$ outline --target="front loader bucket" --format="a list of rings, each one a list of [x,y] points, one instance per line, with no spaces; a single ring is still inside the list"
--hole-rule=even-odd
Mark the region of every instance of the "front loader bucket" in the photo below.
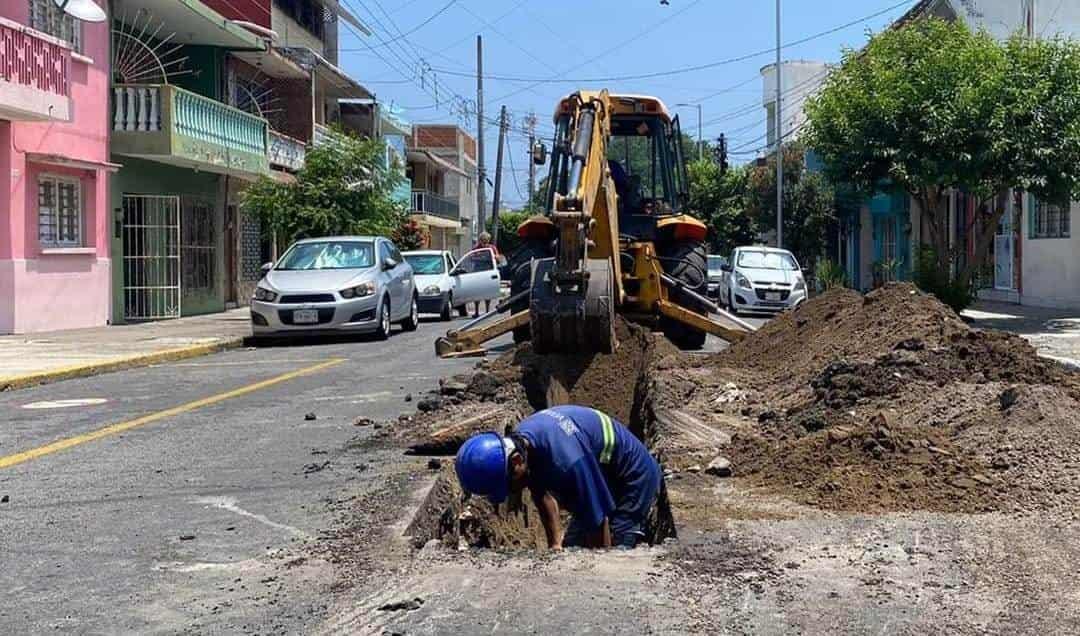
[[[533,348],[536,353],[609,353],[615,350],[617,343],[614,330],[615,309],[610,262],[606,259],[588,259],[586,265],[588,275],[583,289],[562,290],[551,275],[554,269],[554,258],[534,260],[529,314]]]

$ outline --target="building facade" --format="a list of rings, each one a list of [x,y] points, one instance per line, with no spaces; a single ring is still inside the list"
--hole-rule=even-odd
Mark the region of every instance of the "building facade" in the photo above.
[[[303,164],[308,145],[324,140],[328,126],[340,120],[339,99],[371,97],[369,93],[336,66],[338,5],[311,0],[112,0],[114,34],[110,124],[113,161],[124,165],[113,177],[109,204],[114,214],[112,246],[118,265],[112,273],[114,323],[162,319],[217,311],[247,303],[263,264],[274,251],[255,219],[243,213],[240,196],[247,185],[263,177],[289,181]]]
[[[469,250],[477,239],[476,218],[476,195],[474,190],[476,177],[476,141],[457,125],[435,125],[414,125],[408,147],[408,174],[411,185],[411,218],[428,231],[430,248],[449,250],[458,258]]]
[[[0,335],[103,325],[109,320],[108,296],[112,265],[107,190],[109,172],[115,169],[108,156],[109,27],[107,23],[84,23],[62,13],[51,0],[6,0],[0,4],[0,173],[8,183],[8,196],[0,196]]]

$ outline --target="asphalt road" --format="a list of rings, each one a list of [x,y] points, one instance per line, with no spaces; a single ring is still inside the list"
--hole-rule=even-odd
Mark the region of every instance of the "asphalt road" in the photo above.
[[[318,620],[334,575],[327,562],[302,556],[322,531],[334,525],[326,504],[361,491],[374,475],[342,446],[364,430],[352,425],[359,415],[383,420],[414,411],[416,399],[445,376],[471,369],[476,360],[439,360],[433,354],[433,341],[450,323],[424,322],[414,334],[396,331],[390,341],[322,340],[227,352],[198,359],[62,382],[0,395],[0,625],[6,633],[72,632],[76,633],[303,632]],[[497,350],[509,347],[508,336],[492,343]],[[710,338],[707,350],[719,349],[723,343]]]
[[[5,633],[75,632],[79,633],[297,631],[319,606],[318,590],[329,575],[327,566],[299,562],[280,575],[293,550],[330,525],[324,500],[340,495],[346,482],[364,479],[356,466],[335,466],[343,444],[360,431],[352,423],[356,417],[391,418],[415,409],[404,397],[433,388],[438,378],[471,368],[476,360],[438,360],[432,342],[450,323],[426,322],[414,333],[395,332],[389,341],[326,340],[227,352],[194,360],[115,373],[0,394],[0,625]]]

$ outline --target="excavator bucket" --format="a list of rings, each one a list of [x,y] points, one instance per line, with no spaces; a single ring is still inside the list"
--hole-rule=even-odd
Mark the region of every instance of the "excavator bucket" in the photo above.
[[[536,353],[609,353],[615,350],[617,343],[614,328],[615,301],[610,262],[606,259],[587,259],[584,282],[567,284],[555,278],[555,258],[534,260],[529,314],[533,348]]]

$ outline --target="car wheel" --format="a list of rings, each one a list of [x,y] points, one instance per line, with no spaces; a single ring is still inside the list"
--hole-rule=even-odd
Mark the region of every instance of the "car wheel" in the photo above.
[[[407,318],[401,322],[402,327],[404,331],[414,331],[418,328],[419,322],[418,300],[414,293],[411,300],[410,312]]]
[[[452,318],[453,303],[453,299],[452,294],[448,296],[447,301],[442,310],[440,314],[440,319],[443,321],[450,321]]]
[[[378,317],[378,325],[375,332],[375,337],[380,340],[385,340],[389,338],[391,330],[390,309],[388,299],[384,298],[380,306]]]
[[[469,311],[467,305],[462,305],[456,308],[460,317],[469,317]]]

